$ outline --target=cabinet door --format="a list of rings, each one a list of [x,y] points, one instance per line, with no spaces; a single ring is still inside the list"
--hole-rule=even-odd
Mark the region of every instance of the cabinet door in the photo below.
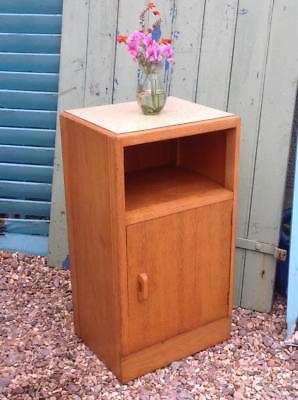
[[[124,353],[128,354],[228,315],[228,301],[230,274],[231,246],[231,228],[232,200],[218,203],[136,224],[127,227],[128,287],[128,320],[126,334],[124,341]]]

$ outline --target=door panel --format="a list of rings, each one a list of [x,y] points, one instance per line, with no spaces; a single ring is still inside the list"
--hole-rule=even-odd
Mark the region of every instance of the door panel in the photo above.
[[[128,226],[127,231],[128,283],[128,324],[127,335],[124,339],[124,354],[128,354],[228,315],[228,303],[231,243],[231,223],[232,201],[225,201],[172,215]]]

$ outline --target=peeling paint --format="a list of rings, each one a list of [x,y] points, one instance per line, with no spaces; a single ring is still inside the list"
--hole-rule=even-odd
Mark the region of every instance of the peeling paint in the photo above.
[[[68,254],[64,260],[63,259],[62,265],[64,269],[69,270],[70,268],[70,257]]]
[[[177,18],[177,7],[174,5],[170,10],[171,21],[173,25],[175,19]]]
[[[264,279],[264,275],[265,277],[266,272],[267,271],[263,270],[261,272],[261,278]]]
[[[69,89],[64,90],[59,93],[59,96],[63,96],[77,89],[77,86],[75,86]]]
[[[99,83],[94,83],[96,84],[91,83],[89,86],[89,92],[91,96],[100,96],[101,92],[100,94],[100,87]]]
[[[244,15],[248,14],[248,10],[244,8],[243,8],[239,10],[239,15]]]
[[[178,39],[180,35],[180,31],[173,31],[172,35],[173,39],[177,40]]]
[[[77,69],[74,70],[74,72],[76,72],[81,71],[84,67],[84,60],[83,60],[79,58],[78,59],[74,59],[72,62],[73,64],[77,64],[79,65]]]

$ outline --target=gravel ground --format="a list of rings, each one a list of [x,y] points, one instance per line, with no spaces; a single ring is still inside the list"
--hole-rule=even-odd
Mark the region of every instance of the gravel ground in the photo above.
[[[48,400],[69,399],[77,400],[116,399],[164,400],[245,399],[298,399],[297,365],[298,355],[294,347],[285,345],[285,305],[282,299],[276,299],[273,311],[270,315],[249,311],[236,307],[233,314],[232,336],[230,340],[207,350],[173,363],[167,367],[148,374],[125,385],[121,385],[113,375],[74,334],[72,320],[72,309],[69,273],[58,269],[49,269],[45,258],[0,252],[0,339],[0,399],[44,399]]]

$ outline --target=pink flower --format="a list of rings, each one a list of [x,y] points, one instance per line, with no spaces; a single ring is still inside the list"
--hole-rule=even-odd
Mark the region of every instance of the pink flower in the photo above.
[[[136,42],[140,42],[146,35],[143,32],[139,31],[134,31],[134,32],[130,34],[128,38],[128,42],[132,42],[132,41]]]
[[[127,38],[121,36],[118,40],[127,44],[128,51],[134,60],[144,65],[144,63],[159,64],[165,59],[169,62],[173,62],[173,49],[170,43],[170,39],[164,39],[159,43],[153,39],[151,34],[146,34],[142,31],[135,31]]]
[[[153,41],[152,37],[150,36],[152,35],[145,35],[144,40],[143,38],[143,42],[146,48],[151,45],[152,45]]]
[[[138,54],[138,48],[135,42],[131,42],[133,43],[128,43],[128,51],[134,60],[135,61],[137,60]]]
[[[168,62],[172,63],[173,61],[173,57],[174,51],[173,53],[173,48],[170,44],[166,44],[161,46],[161,51],[162,55],[166,58]]]
[[[150,62],[155,63],[160,63],[162,60],[161,46],[155,41],[152,40],[152,43],[148,44],[146,51],[146,57]]]
[[[142,51],[142,47],[143,43],[145,37],[147,37],[144,33],[139,31],[136,31],[129,35],[127,42],[128,50],[132,57],[133,57],[134,61],[137,61]]]

